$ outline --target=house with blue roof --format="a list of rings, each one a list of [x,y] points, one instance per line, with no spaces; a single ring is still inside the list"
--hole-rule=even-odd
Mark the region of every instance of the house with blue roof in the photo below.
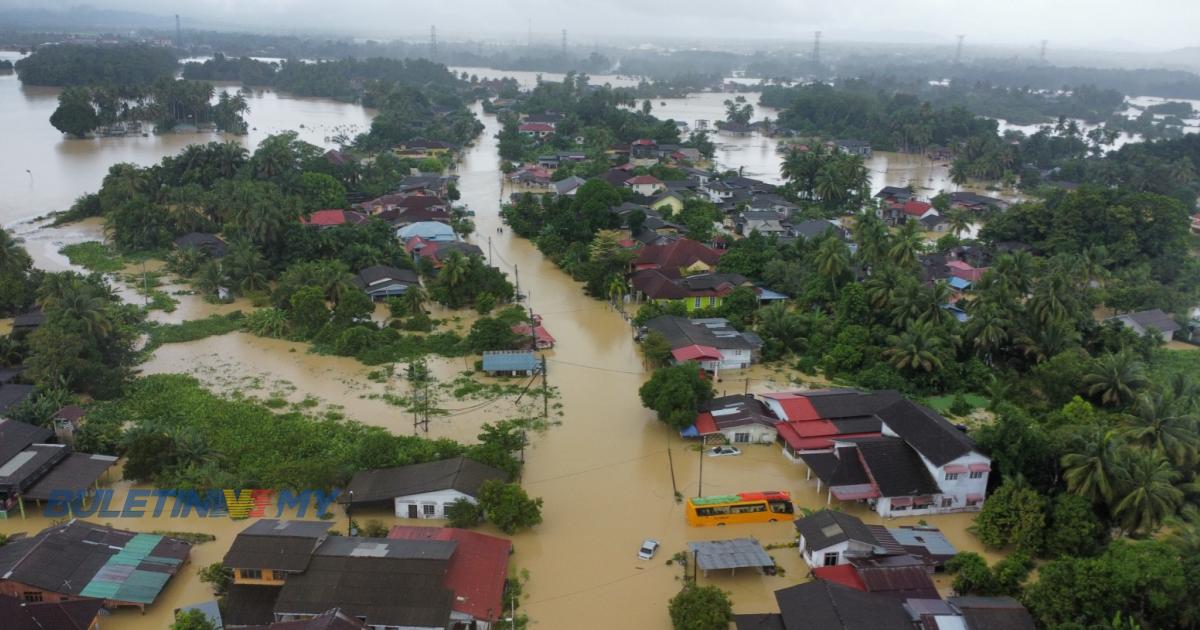
[[[532,351],[485,351],[482,356],[482,370],[490,376],[531,376],[538,371],[539,362]]]
[[[448,224],[437,221],[419,221],[404,226],[397,229],[397,235],[401,240],[406,241],[416,236],[428,242],[449,242],[457,240],[454,230]]]

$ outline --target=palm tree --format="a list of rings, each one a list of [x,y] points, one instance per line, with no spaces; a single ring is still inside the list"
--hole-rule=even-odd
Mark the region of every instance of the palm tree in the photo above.
[[[611,302],[619,309],[623,309],[624,295],[628,293],[628,287],[623,276],[619,274],[613,274],[610,278],[607,287],[608,296]]]
[[[947,212],[946,217],[950,230],[955,236],[959,236],[964,232],[968,231],[972,222],[970,215],[963,209],[957,208]]]
[[[29,264],[30,259],[28,255],[25,251],[12,237],[7,230],[0,229],[0,270],[25,269]]]
[[[883,266],[875,272],[863,283],[865,294],[870,305],[878,311],[886,311],[892,308],[900,286],[907,276],[902,276],[894,266]]]
[[[1015,338],[1015,347],[1023,353],[1025,357],[1030,358],[1036,363],[1041,363],[1054,356],[1078,344],[1080,339],[1080,335],[1077,329],[1068,322],[1051,322],[1048,326],[1033,324]]]
[[[1089,370],[1083,377],[1083,383],[1089,396],[1099,397],[1101,403],[1109,406],[1128,404],[1134,400],[1138,391],[1149,383],[1144,364],[1127,351],[1114,354],[1109,353],[1094,360]]]
[[[897,266],[909,268],[914,267],[923,248],[922,238],[920,232],[920,224],[916,221],[906,221],[896,234],[887,254]]]
[[[758,331],[764,338],[774,341],[787,351],[795,351],[807,341],[802,336],[801,323],[795,315],[789,312],[786,305],[780,301],[759,310],[757,315],[758,325]]]
[[[911,278],[906,278],[895,290],[891,300],[892,307],[890,313],[893,325],[899,329],[907,328],[913,323],[921,320],[928,310],[927,300],[928,296],[922,289],[921,285]]]
[[[1002,256],[998,259],[993,271],[999,282],[1010,288],[1019,296],[1026,296],[1030,289],[1034,270],[1035,262],[1031,254],[1025,251],[1020,251]]]
[[[106,300],[102,297],[90,286],[79,279],[75,279],[63,288],[61,294],[49,302],[47,306],[51,310],[57,310],[66,317],[78,322],[86,333],[95,337],[105,337],[113,330],[113,323],[110,319],[106,308]]]
[[[1135,405],[1135,413],[1126,419],[1122,432],[1131,445],[1161,453],[1171,461],[1174,466],[1182,468],[1191,465],[1196,459],[1198,443],[1195,417],[1178,414],[1178,402],[1166,390],[1159,389],[1140,394]]]
[[[411,286],[399,298],[402,305],[409,316],[416,316],[424,313],[424,306],[427,300],[427,295],[423,288],[419,286]]]
[[[888,233],[886,225],[872,212],[868,211],[859,214],[853,229],[854,242],[858,245],[857,258],[873,271],[875,266],[882,262],[887,251]]]
[[[946,340],[928,323],[917,322],[910,326],[900,335],[892,335],[888,337],[889,347],[883,351],[896,368],[917,371],[932,372],[936,369],[941,369],[943,365],[941,354],[946,348]]]
[[[953,161],[950,171],[950,178],[957,188],[967,183],[969,179],[968,167],[965,161],[961,159]]]
[[[438,276],[439,280],[443,283],[450,289],[458,288],[466,279],[466,275],[468,270],[468,262],[464,255],[457,251],[452,251],[447,257],[443,264]]]
[[[1161,454],[1142,451],[1130,451],[1122,461],[1120,487],[1122,497],[1113,509],[1113,513],[1128,534],[1140,533],[1147,534],[1154,532],[1164,520],[1174,514],[1184,497],[1183,492],[1173,485],[1179,474]]]
[[[1119,473],[1118,466],[1120,455],[1114,433],[1108,432],[1089,442],[1084,451],[1065,454],[1062,458],[1063,478],[1066,482],[1069,492],[1086,497],[1096,505],[1112,505]]]
[[[817,261],[817,273],[830,282],[835,298],[838,294],[839,281],[849,275],[849,263],[850,253],[846,243],[839,237],[827,237],[820,245],[816,253]]]
[[[981,300],[977,300],[970,305],[971,319],[967,322],[966,333],[976,351],[990,364],[993,353],[1002,348],[1009,340],[1012,321],[1007,318],[1003,310],[992,302]]]
[[[197,290],[206,295],[216,295],[225,283],[226,277],[219,260],[211,260],[200,266],[195,278],[194,283]]]

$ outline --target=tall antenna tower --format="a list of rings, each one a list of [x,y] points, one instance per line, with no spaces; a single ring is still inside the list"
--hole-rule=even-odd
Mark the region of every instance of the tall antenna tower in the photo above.
[[[178,48],[182,47],[182,32],[181,27],[180,18],[179,14],[175,14],[175,40],[174,45]]]
[[[528,18],[528,36],[527,43],[528,47],[532,48],[533,44],[532,18]]]
[[[814,67],[819,70],[821,65],[820,48],[820,44],[822,32],[818,30],[815,31],[813,49],[812,58]]]
[[[960,65],[961,61],[962,52],[964,39],[965,36],[960,34],[961,35],[957,35],[957,45],[954,60],[954,65]]]
[[[436,28],[435,24],[430,26],[430,56],[431,60],[436,60],[438,56],[438,50]]]
[[[562,28],[562,45],[561,43],[562,50],[562,54],[565,58],[567,55],[567,30]]]
[[[1041,40],[1040,50],[1039,57],[1041,62],[1044,63],[1046,62],[1046,52],[1048,40]]]

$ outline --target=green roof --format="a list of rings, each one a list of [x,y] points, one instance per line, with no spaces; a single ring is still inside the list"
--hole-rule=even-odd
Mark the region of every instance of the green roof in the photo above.
[[[690,500],[693,505],[707,505],[742,501],[740,495],[716,495],[714,496],[701,497],[690,499]]]

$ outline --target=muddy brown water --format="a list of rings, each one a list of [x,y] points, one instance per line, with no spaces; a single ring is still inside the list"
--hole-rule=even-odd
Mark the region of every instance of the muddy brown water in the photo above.
[[[477,242],[492,255],[494,263],[514,275],[559,345],[548,355],[550,384],[559,389],[564,411],[560,424],[532,437],[522,481],[532,495],[544,498],[544,524],[515,536],[513,566],[530,572],[523,609],[542,628],[669,628],[665,602],[679,589],[680,568],[665,563],[689,541],[753,535],[765,544],[793,541],[791,522],[706,529],[688,528],[674,490],[688,496],[700,493],[699,453],[663,427],[641,406],[635,391],[647,377],[625,316],[607,304],[585,297],[580,286],[507,228],[497,233],[501,180],[493,134],[499,129],[494,117],[481,116],[488,128],[458,169],[464,202],[477,212]],[[349,359],[308,354],[304,345],[236,333],[189,343],[162,346],[142,368],[145,373],[190,372],[215,389],[297,401],[310,396],[361,421],[405,433],[413,431],[411,417],[378,397],[386,392],[402,393],[403,383],[369,381],[369,368]],[[12,76],[0,78],[0,134],[24,150],[0,152],[0,187],[8,192],[0,202],[0,217],[7,224],[69,204],[76,195],[96,189],[109,164],[125,159],[147,165],[206,135],[66,141],[45,122],[54,106],[53,91],[25,90]],[[211,598],[196,570],[220,558],[244,523],[226,519],[172,518],[110,519],[111,524],[135,530],[205,531],[218,540],[195,547],[190,563],[145,614],[121,610],[104,622],[114,630],[160,630],[168,625],[173,608]],[[775,447],[750,446],[741,457],[705,458],[702,491],[706,494],[769,489],[790,490],[800,506],[819,508],[826,500]],[[317,99],[286,99],[267,93],[251,101],[251,125],[259,127],[264,116],[280,129],[327,119],[327,127],[364,122],[370,115],[355,107]],[[773,591],[806,579],[807,572],[793,548],[771,551],[787,575],[768,577],[751,572],[700,579],[730,591],[737,612],[775,611]],[[38,229],[28,222],[17,227],[39,266],[53,270],[69,267],[56,250],[63,244],[101,237],[100,223],[92,221],[56,230]],[[433,421],[429,435],[472,440],[481,422],[498,420],[518,410],[497,406]],[[795,374],[758,367],[743,374],[728,373],[717,389],[730,392],[784,388],[799,380]],[[777,153],[752,148],[766,139],[751,137],[726,142],[746,150],[726,149],[730,166],[744,165],[749,174],[777,173]],[[980,549],[966,530],[973,515],[928,517],[962,549]],[[186,295],[175,313],[154,317],[177,322],[245,305],[216,306]],[[39,516],[0,522],[0,533],[35,532],[51,522]],[[433,359],[438,378],[448,379],[470,366],[470,359]],[[636,559],[638,544],[648,536],[663,541],[661,553],[651,562]],[[355,518],[402,523],[387,513],[363,513]],[[854,505],[844,507],[873,521],[878,519]],[[471,407],[472,401],[446,401],[446,407]],[[114,482],[119,500],[130,484]],[[23,169],[33,167],[33,184]],[[335,527],[345,529],[340,511]]]

